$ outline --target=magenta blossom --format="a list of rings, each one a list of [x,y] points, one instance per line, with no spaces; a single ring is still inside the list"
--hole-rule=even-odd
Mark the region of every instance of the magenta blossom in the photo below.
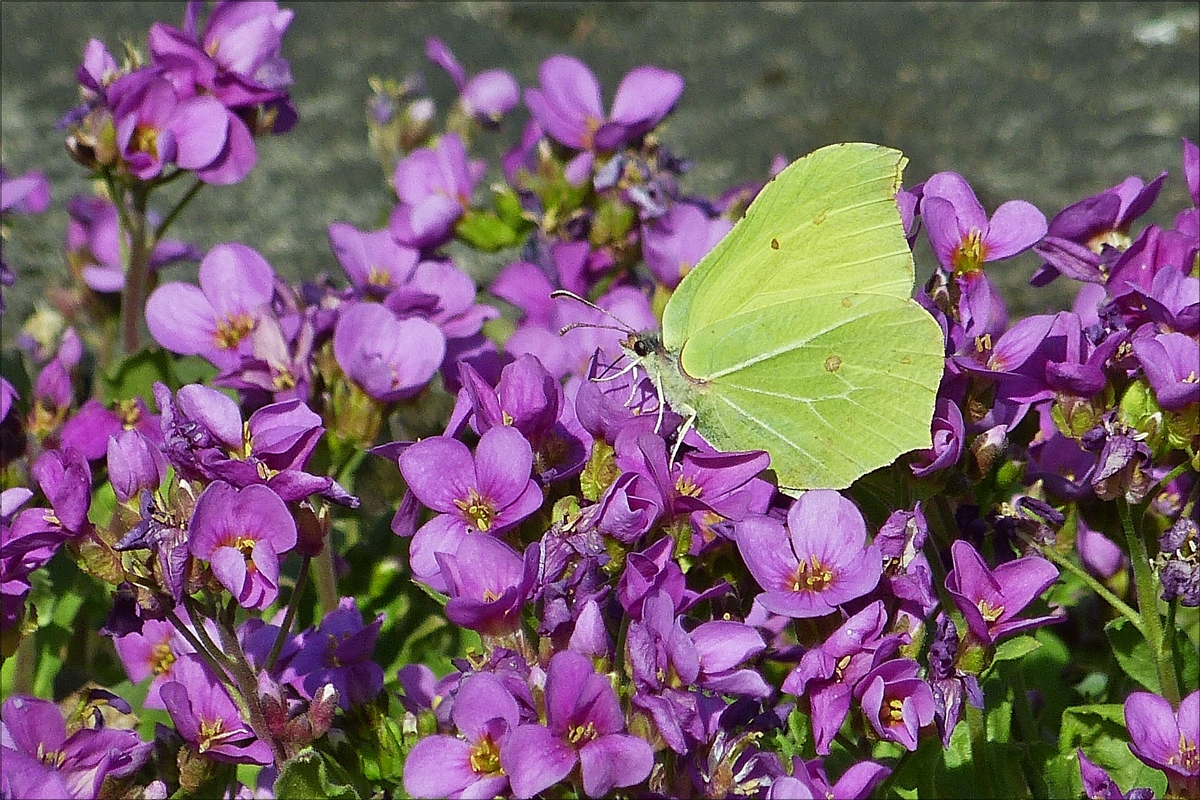
[[[410,490],[421,503],[438,514],[417,531],[411,544],[410,561],[414,575],[442,592],[447,588],[437,561],[437,553],[454,554],[467,534],[472,532],[500,534],[513,527],[538,509],[543,502],[542,491],[531,478],[533,455],[528,441],[515,429],[501,426],[488,430],[481,437],[474,456],[462,442],[446,437],[431,437],[413,444],[399,457],[399,467]]]
[[[337,609],[326,614],[315,631],[305,635],[301,646],[291,659],[282,679],[292,684],[301,695],[311,701],[323,686],[332,685],[337,692],[338,703],[345,710],[372,700],[383,688],[383,670],[372,658],[384,616],[379,614],[370,624],[364,624],[362,616],[353,598],[342,598]]]
[[[333,338],[333,352],[341,369],[370,396],[382,402],[391,402],[409,397],[418,392],[433,376],[441,364],[446,350],[446,340],[440,329],[433,323],[421,317],[398,318],[391,310],[377,303],[352,303],[341,310]]]
[[[947,576],[945,584],[956,605],[962,611],[973,637],[985,644],[992,644],[999,638],[1060,620],[1063,614],[1054,614],[1020,621],[1014,618],[1058,578],[1058,570],[1052,563],[1038,556],[1030,556],[1001,564],[991,571],[976,550],[963,539],[952,543],[951,552],[954,567]]]
[[[237,707],[224,687],[211,675],[201,659],[194,654],[180,656],[174,667],[174,679],[162,686],[161,695],[175,728],[183,739],[196,748],[200,753],[216,760],[228,763],[271,764],[273,759],[269,744],[256,738],[248,725],[239,714]]]
[[[419,261],[419,250],[402,245],[394,238],[390,230],[362,231],[348,224],[339,222],[328,225],[327,233],[332,250],[353,285],[362,293],[375,293],[381,296],[387,291],[401,286],[409,280]]]
[[[723,217],[711,217],[696,204],[677,201],[662,217],[643,223],[641,230],[642,253],[646,264],[660,284],[673,289],[679,282],[732,228],[732,221]]]
[[[1165,772],[1168,778],[1168,796],[1194,797],[1200,794],[1200,690],[1183,698],[1177,711],[1173,710],[1169,702],[1160,696],[1145,692],[1136,692],[1129,695],[1124,704],[1125,719],[1130,738],[1130,749],[1142,761]]]
[[[459,104],[466,115],[484,124],[497,125],[505,114],[512,110],[519,101],[520,91],[518,84],[509,72],[497,69],[487,70],[468,79],[465,71],[449,49],[439,38],[431,37],[426,40],[426,56],[449,74],[459,92]]]
[[[579,764],[584,794],[593,797],[603,796],[616,788],[637,785],[649,776],[654,760],[653,750],[646,741],[625,732],[625,721],[616,693],[606,677],[596,674],[589,659],[572,651],[561,651],[552,658],[546,672],[545,693],[545,724],[524,724],[511,733],[500,755],[501,767],[508,774],[514,797],[530,798],[563,780]]]
[[[857,508],[837,492],[828,490],[813,490],[803,494],[792,505],[788,513],[786,528],[771,516],[752,516],[737,522],[735,532],[739,551],[756,581],[765,591],[757,598],[769,612],[797,618],[824,616],[841,604],[866,594],[876,586],[882,573],[882,556],[876,544],[867,545],[865,523]]]
[[[638,67],[622,79],[615,96],[610,114],[606,116],[601,105],[600,88],[594,75],[586,65],[571,56],[557,55],[545,60],[539,68],[539,88],[525,90],[525,100],[535,120],[553,138],[566,146],[581,150],[610,151],[635,141],[650,130],[670,112],[683,90],[683,82],[678,74],[650,66]]]
[[[942,267],[959,275],[980,272],[984,263],[1008,258],[1030,248],[1046,234],[1047,226],[1044,215],[1028,202],[1017,200],[1008,201],[999,207],[990,219],[967,182],[961,175],[951,172],[942,172],[930,177],[922,186],[921,215],[935,254]]]
[[[539,550],[536,544],[529,547],[523,557],[499,539],[482,533],[467,533],[454,553],[435,553],[450,599],[446,606],[446,615],[453,623],[490,636],[499,636],[515,633],[520,625],[520,614],[531,594],[537,574]]]
[[[150,755],[152,745],[141,741],[136,731],[104,727],[93,728],[85,727],[68,734],[62,711],[53,702],[14,694],[4,701],[0,715],[0,796],[8,798],[99,798],[106,777],[123,778],[136,773]]]
[[[394,236],[401,244],[421,248],[431,248],[446,243],[452,238],[454,227],[470,204],[472,194],[484,171],[484,162],[469,161],[462,140],[453,133],[441,137],[434,147],[416,149],[398,163],[394,175],[394,186],[400,202],[392,213],[389,225]]]
[[[507,792],[508,779],[501,765],[501,756],[509,735],[520,724],[520,712],[517,702],[501,680],[490,672],[477,672],[463,679],[454,697],[451,718],[458,736],[436,735],[419,740],[406,758],[404,769],[404,786],[409,795],[418,798],[499,797]]]
[[[146,318],[151,334],[166,349],[185,355],[200,354],[224,370],[236,367],[243,356],[253,355],[249,336],[263,316],[270,313],[269,305],[274,294],[275,273],[264,258],[252,249],[236,242],[213,246],[199,266],[199,287],[177,282],[163,284],[151,294],[146,304]]]
[[[143,623],[141,633],[133,632],[114,639],[114,644],[131,683],[137,683],[150,676],[151,680],[144,703],[145,708],[166,709],[160,694],[161,687],[174,678],[174,666],[179,656],[193,652],[193,649],[171,623],[147,618]]]
[[[222,481],[215,481],[206,488],[197,501],[189,527],[189,545],[192,555],[210,562],[215,577],[245,608],[263,609],[274,601],[278,594],[280,557],[295,546],[297,535],[296,524],[283,501],[266,486],[252,485],[239,490]]]
[[[125,234],[123,243],[117,207],[108,199],[78,195],[68,201],[67,208],[70,218],[67,230],[65,247],[68,260],[73,269],[79,270],[85,283],[96,292],[120,292],[124,286],[124,271],[121,250],[129,247],[129,235]],[[200,253],[195,246],[176,239],[164,239],[157,242],[149,257],[149,266],[153,270],[179,262],[200,259]]]

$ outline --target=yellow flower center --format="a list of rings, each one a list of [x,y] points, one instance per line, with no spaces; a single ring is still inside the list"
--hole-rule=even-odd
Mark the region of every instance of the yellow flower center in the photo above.
[[[474,773],[483,776],[497,776],[505,774],[499,762],[499,746],[489,737],[484,735],[471,749],[469,759],[470,766]]]
[[[693,497],[693,498],[700,497],[702,493],[702,487],[694,482],[689,476],[681,475],[676,482],[676,490],[680,496]]]
[[[367,282],[371,286],[386,287],[391,284],[391,277],[389,273],[376,265],[372,265],[369,271]]]
[[[963,275],[975,273],[981,270],[987,254],[987,248],[982,239],[982,232],[978,229],[973,228],[952,255],[952,263],[956,274]]]
[[[824,590],[833,582],[835,575],[829,568],[821,564],[816,554],[812,554],[809,561],[801,561],[790,582],[790,590],[796,592],[819,592]]]
[[[168,642],[163,641],[153,647],[150,663],[152,672],[156,675],[161,675],[167,673],[177,658],[172,651]]]
[[[130,143],[132,149],[137,152],[141,152],[149,154],[153,159],[158,159],[157,146],[157,141],[158,131],[154,128],[147,126],[137,125],[134,130]]]
[[[491,502],[482,497],[472,488],[469,493],[468,500],[455,499],[454,503],[462,512],[468,523],[472,525],[480,532],[487,532],[492,526],[497,513]]]
[[[887,701],[886,706],[886,721],[889,726],[903,723],[903,700],[893,698]]]
[[[568,741],[574,745],[580,745],[585,744],[595,739],[598,735],[598,731],[593,722],[589,722],[581,726],[572,726],[568,732]]]
[[[224,350],[231,350],[236,348],[243,338],[255,328],[255,320],[246,313],[235,313],[218,322],[214,338],[217,347]]]
[[[141,408],[134,399],[126,399],[118,402],[116,411],[121,418],[123,429],[128,430],[133,429],[141,421],[142,415]]]
[[[1196,741],[1188,739],[1186,734],[1181,732],[1178,752],[1169,759],[1168,764],[1172,766],[1178,766],[1183,773],[1194,774],[1200,770],[1200,752]]]
[[[984,620],[989,623],[996,622],[1004,612],[1004,606],[998,606],[994,607],[985,600],[979,600],[977,606]]]

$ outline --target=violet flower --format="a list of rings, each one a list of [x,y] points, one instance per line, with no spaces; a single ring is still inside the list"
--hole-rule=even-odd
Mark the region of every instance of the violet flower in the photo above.
[[[455,694],[450,716],[458,736],[435,735],[420,739],[408,754],[404,766],[404,789],[410,795],[417,798],[464,797],[494,797],[507,793],[509,779],[500,763],[510,734],[521,723],[520,710],[516,701],[500,679],[490,672],[478,672],[464,678]]]
[[[391,402],[407,398],[418,392],[432,377],[442,363],[446,347],[445,337],[436,325],[420,317],[400,319],[385,307],[374,303],[354,303],[342,309],[334,332],[333,351],[339,365],[368,395],[382,402]]]
[[[124,432],[135,430],[142,434],[156,447],[162,444],[161,425],[159,416],[150,413],[145,401],[140,398],[117,401],[111,408],[94,399],[89,399],[67,420],[60,432],[60,447],[76,447],[88,461],[94,461],[106,456],[110,440]]]
[[[166,283],[155,289],[147,300],[146,311],[147,324],[156,341],[170,351],[184,355],[201,354],[220,368],[229,369],[237,366],[242,357],[253,354],[248,337],[262,316],[270,313],[269,306],[275,291],[275,274],[264,258],[251,248],[237,242],[215,245],[205,256],[199,267],[199,287],[178,282]]]
[[[483,174],[483,162],[469,161],[462,141],[457,134],[449,133],[441,137],[433,147],[416,149],[398,163],[394,175],[394,185],[400,202],[391,214],[389,226],[394,236],[401,244],[424,249],[436,247],[447,242],[452,238],[455,225],[469,207],[473,191]]]
[[[1142,761],[1165,772],[1168,779],[1168,795],[1182,797],[1193,797],[1200,793],[1200,690],[1183,698],[1177,711],[1173,710],[1170,703],[1160,696],[1145,692],[1134,692],[1127,697],[1124,706],[1125,719],[1130,738],[1130,749]]]
[[[202,660],[194,654],[181,655],[174,666],[174,680],[163,684],[160,693],[173,723],[182,738],[202,754],[221,762],[240,764],[272,764],[273,757],[269,743],[256,738],[246,722],[242,719],[235,704],[226,690],[208,671]]]
[[[606,117],[601,104],[600,88],[593,73],[584,63],[570,56],[558,55],[545,60],[539,68],[539,87],[524,90],[525,101],[537,123],[555,140],[569,147],[581,150],[610,151],[634,142],[650,130],[670,112],[683,90],[683,82],[679,75],[651,66],[639,67],[625,75],[617,90],[610,113]]]
[[[644,261],[659,283],[673,289],[679,282],[732,228],[732,222],[724,217],[712,218],[696,204],[677,201],[662,217],[643,223],[641,230],[641,244]]]
[[[954,567],[947,576],[945,585],[956,605],[965,617],[971,633],[979,642],[990,645],[1000,638],[1060,620],[1063,615],[1059,613],[1023,620],[1015,619],[1030,603],[1044,592],[1058,578],[1058,570],[1052,563],[1038,556],[1029,556],[1001,564],[991,571],[976,550],[964,540],[957,540],[950,547]]]
[[[418,249],[399,244],[388,228],[369,232],[359,230],[348,224],[339,222],[328,225],[327,233],[333,253],[353,285],[364,294],[377,294],[381,297],[389,290],[398,288],[408,282],[417,266],[420,256]]]
[[[828,755],[833,740],[849,712],[854,689],[875,664],[891,656],[899,646],[902,635],[882,635],[888,618],[882,601],[875,601],[847,620],[819,646],[805,652],[798,666],[789,673],[782,685],[783,691],[801,697],[807,697],[811,705],[816,752],[821,755]]]
[[[263,609],[276,599],[279,586],[279,558],[295,546],[297,535],[296,523],[282,500],[266,486],[252,485],[239,490],[222,481],[215,481],[200,494],[189,526],[189,547],[193,556],[210,562],[215,578],[246,608]]]
[[[922,186],[921,215],[936,257],[944,269],[959,275],[981,272],[984,263],[1008,258],[1030,248],[1046,234],[1047,226],[1044,216],[1029,202],[1014,199],[1001,205],[989,219],[972,189],[960,174],[943,171],[932,176]]]
[[[533,455],[528,441],[514,428],[503,426],[489,429],[481,437],[474,456],[462,442],[446,437],[430,437],[409,446],[399,458],[399,467],[410,490],[421,503],[438,514],[416,532],[410,547],[410,563],[417,578],[443,592],[447,587],[437,561],[437,552],[454,554],[468,533],[477,532],[497,535],[510,529],[542,506],[542,491],[531,478]]]
[[[957,403],[938,397],[932,422],[932,447],[917,453],[914,461],[909,466],[914,475],[921,477],[954,467],[962,455],[965,432],[965,427],[961,411]]]
[[[1183,607],[1200,607],[1200,523],[1181,515],[1159,538],[1159,553],[1156,560],[1158,568],[1159,579],[1163,587],[1162,598],[1166,603],[1177,599]]]
[[[111,293],[122,291],[125,281],[121,246],[129,248],[129,234],[121,232],[118,211],[113,202],[105,198],[76,195],[67,202],[67,210],[70,216],[65,239],[67,258],[73,269],[78,270],[87,286],[96,292]],[[195,246],[177,239],[164,239],[157,242],[149,258],[149,269],[155,270],[183,261],[197,260],[202,255]]]
[[[932,691],[928,683],[918,677],[919,664],[911,659],[893,659],[880,664],[864,676],[855,689],[855,696],[860,699],[864,715],[881,738],[899,743],[911,752],[916,750],[919,729],[934,722],[935,705]]]
[[[602,796],[616,788],[638,785],[649,776],[654,762],[654,752],[646,741],[624,732],[625,722],[615,691],[606,677],[595,673],[589,659],[572,651],[562,651],[553,656],[546,671],[545,688],[545,724],[523,724],[511,733],[500,755],[500,763],[509,779],[513,795],[519,798],[530,798],[563,780],[579,765],[583,792],[589,796]]]
[[[812,490],[801,495],[788,510],[787,528],[769,516],[750,516],[734,525],[738,548],[752,575],[765,591],[757,598],[768,611],[796,618],[824,616],[843,603],[864,595],[876,586],[882,573],[882,556],[876,544],[867,545],[865,522],[856,507],[838,493],[830,490]]]
[[[136,731],[104,727],[85,727],[68,734],[62,712],[57,705],[49,701],[20,695],[7,697],[0,710],[0,795],[7,797],[72,798],[98,798],[106,778],[125,778],[137,772],[150,755],[153,744],[142,742]]]
[[[1177,331],[1148,336],[1134,336],[1132,342],[1133,350],[1153,389],[1159,406],[1168,410],[1179,410],[1200,401],[1200,379],[1197,374],[1200,369],[1200,345],[1194,337]]]
[[[1085,797],[1091,800],[1154,800],[1153,790],[1147,787],[1131,788],[1128,793],[1123,793],[1117,784],[1105,770],[1087,758],[1081,749],[1077,748],[1076,752],[1080,767],[1081,779],[1083,784]]]
[[[109,479],[117,499],[120,503],[127,503],[145,490],[156,490],[166,476],[166,460],[160,448],[137,430],[125,430],[108,440],[107,461]]]
[[[337,609],[327,613],[315,630],[305,635],[301,646],[291,658],[282,676],[283,681],[289,683],[306,699],[312,700],[324,685],[332,685],[337,692],[339,706],[346,710],[374,699],[383,688],[383,668],[372,659],[383,620],[383,614],[379,614],[371,623],[364,625],[362,616],[353,598],[342,598]]]
[[[140,633],[135,632],[114,638],[114,645],[131,683],[138,683],[148,677],[152,677],[143,706],[152,709],[166,709],[160,694],[161,687],[175,678],[174,665],[180,656],[195,651],[169,622],[151,619],[144,619]]]
[[[447,72],[453,81],[459,93],[459,103],[464,113],[482,124],[497,125],[505,114],[512,110],[518,103],[520,96],[519,86],[511,74],[505,70],[495,69],[483,71],[468,79],[465,71],[446,45],[439,38],[429,37],[426,41],[425,53],[428,58]]]
[[[533,590],[539,564],[539,550],[536,544],[529,547],[523,557],[499,539],[482,533],[468,533],[453,553],[437,552],[435,555],[450,598],[445,609],[447,617],[453,623],[488,636],[502,636],[515,633],[519,628],[521,611]]]

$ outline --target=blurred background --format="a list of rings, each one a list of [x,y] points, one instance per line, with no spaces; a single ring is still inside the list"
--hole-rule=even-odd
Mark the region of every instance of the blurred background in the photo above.
[[[291,63],[300,122],[291,133],[259,142],[259,164],[243,184],[206,189],[171,231],[205,248],[222,241],[238,240],[261,251],[278,271],[291,278],[340,273],[324,234],[332,220],[374,227],[393,202],[367,141],[364,113],[368,77],[421,74],[443,112],[455,98],[452,81],[423,57],[426,36],[442,37],[470,74],[491,67],[509,68],[523,87],[537,84],[537,65],[553,53],[573,53],[597,72],[607,105],[621,77],[632,67],[650,63],[682,74],[687,86],[662,138],[675,152],[696,162],[682,186],[689,193],[714,194],[736,182],[765,179],[773,155],[794,158],[829,142],[865,139],[898,147],[910,157],[905,184],[912,185],[940,170],[955,170],[967,177],[989,212],[1008,198],[1029,199],[1047,215],[1137,173],[1147,180],[1168,169],[1172,176],[1147,220],[1166,224],[1189,202],[1180,172],[1181,137],[1200,138],[1200,6],[1194,3],[718,3],[282,2],[297,11],[282,50]],[[17,220],[5,256],[19,274],[5,318],[4,342],[46,286],[65,274],[61,252],[68,197],[87,188],[83,171],[66,156],[55,122],[78,100],[75,70],[88,37],[100,37],[119,58],[123,39],[144,48],[147,29],[156,20],[182,25],[183,2],[5,2],[0,3],[0,150],[10,175],[39,167],[51,181],[54,200],[48,215]],[[1024,286],[1037,261],[1030,254],[989,268],[1017,313],[1039,312],[1068,302],[1074,288],[1061,279],[1055,291],[1033,292]],[[515,140],[527,115],[522,107],[493,136],[495,152]],[[483,279],[496,264],[468,265]]]

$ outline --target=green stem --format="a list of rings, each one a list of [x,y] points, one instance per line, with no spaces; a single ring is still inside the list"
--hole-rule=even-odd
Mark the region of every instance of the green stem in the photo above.
[[[234,698],[245,714],[245,718],[257,738],[268,743],[272,751],[277,766],[282,765],[286,758],[286,754],[282,746],[271,733],[263,714],[258,692],[258,684],[255,672],[249,663],[237,639],[232,626],[220,621],[216,626],[223,645],[230,657],[232,672],[239,697]]]
[[[138,185],[132,189],[132,213],[122,216],[122,222],[130,236],[130,250],[121,305],[123,351],[127,356],[140,348],[140,328],[144,314],[145,297],[149,276],[150,244],[148,240],[147,219],[148,193],[144,186]],[[125,205],[118,200],[118,208]]]
[[[1053,546],[1043,546],[1031,541],[1041,555],[1057,565],[1069,571],[1087,585],[1119,613],[1133,624],[1138,631],[1145,637],[1146,631],[1141,614],[1124,602],[1102,583],[1084,569],[1075,563],[1068,557],[1056,551]]]
[[[309,556],[303,556],[298,575],[280,628],[264,667],[264,671],[271,672],[280,654],[288,636],[295,617],[301,596],[306,585],[311,560]]]
[[[336,586],[336,578],[332,551],[331,532],[320,552],[312,559],[313,568],[313,578],[318,597],[318,620],[338,607],[339,597]]]
[[[194,183],[153,232],[153,239],[156,244],[160,241],[165,234],[167,230],[174,222],[182,211],[198,193],[201,188],[206,184],[197,178]]]
[[[1180,690],[1169,650],[1164,646],[1165,640],[1161,619],[1157,606],[1157,587],[1141,527],[1141,513],[1135,515],[1128,502],[1119,497],[1117,501],[1124,530],[1130,549],[1130,558],[1133,568],[1138,608],[1143,621],[1143,634],[1152,652],[1163,696],[1174,707],[1178,707],[1180,700]]]
[[[232,686],[233,682],[220,662],[172,610],[166,612],[169,620],[176,629],[206,663],[216,678],[226,686]]]
[[[996,794],[989,767],[987,753],[986,721],[982,710],[975,707],[969,703],[965,703],[965,714],[970,734],[971,757],[981,795],[986,798],[996,798]]]

